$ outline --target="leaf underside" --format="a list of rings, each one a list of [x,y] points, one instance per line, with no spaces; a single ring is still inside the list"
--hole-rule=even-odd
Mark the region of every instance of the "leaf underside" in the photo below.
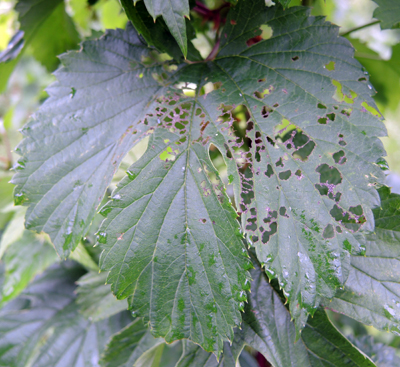
[[[373,91],[348,41],[338,36],[338,28],[318,17],[310,17],[307,8],[266,7],[263,0],[240,1],[230,12],[222,33],[219,53],[213,61],[175,66],[144,46],[131,26],[124,30],[108,31],[100,40],[83,42],[82,50],[61,56],[63,67],[56,72],[57,82],[48,90],[50,97],[23,130],[25,138],[16,151],[22,155],[14,178],[16,203],[30,204],[26,218],[27,228],[48,232],[59,254],[65,258],[85,233],[122,157],[147,133],[149,145],[145,155],[131,167],[110,201],[101,211],[106,217],[97,236],[103,251],[101,267],[109,271],[108,280],[118,298],[128,298],[130,307],[149,323],[155,336],[164,336],[168,342],[186,337],[219,355],[224,341],[233,337],[232,328],[239,324],[249,278],[246,270],[250,268],[236,215],[208,153],[211,144],[218,148],[224,158],[235,195],[235,205],[241,217],[242,230],[271,278],[277,277],[286,297],[298,331],[305,326],[308,314],[316,311],[322,297],[332,298],[339,287],[343,286],[351,269],[350,256],[364,252],[365,233],[375,228],[372,208],[381,202],[374,185],[383,181],[383,175],[376,161],[385,153],[378,138],[386,133],[381,117],[371,97]],[[244,144],[235,134],[234,109],[244,105],[248,118]],[[273,36],[254,43],[264,23],[272,28]],[[185,96],[179,86],[196,85],[193,98]],[[212,83],[213,91],[203,96],[203,85]]]

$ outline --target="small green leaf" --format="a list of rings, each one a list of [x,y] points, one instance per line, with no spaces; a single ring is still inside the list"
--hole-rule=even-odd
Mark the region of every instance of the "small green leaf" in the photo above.
[[[350,272],[343,290],[338,292],[331,301],[327,300],[323,301],[324,305],[333,310],[344,314],[368,325],[372,325],[378,329],[390,331],[400,334],[400,226],[400,195],[391,193],[389,187],[382,187],[379,191],[381,199],[381,207],[374,209],[375,223],[375,231],[368,238],[365,256],[352,256]]]
[[[373,17],[381,20],[381,29],[399,28],[400,24],[400,3],[396,0],[373,0],[378,6],[373,13]]]
[[[165,101],[149,119],[156,119],[159,124],[150,138],[147,151],[129,170],[130,174],[120,182],[106,206],[108,214],[98,233],[99,246],[104,249],[100,262],[101,269],[110,271],[107,281],[112,284],[112,289],[119,299],[129,298],[130,308],[150,324],[153,335],[165,337],[167,343],[186,337],[208,351],[220,354],[224,340],[233,338],[233,327],[238,326],[241,319],[239,309],[243,306],[241,296],[250,284],[246,270],[251,267],[242,240],[236,215],[218,175],[209,158],[207,141],[203,142],[203,134],[208,135],[215,129],[214,123],[204,127],[204,113],[201,108],[201,101],[188,99],[179,101],[174,97]],[[165,151],[172,156],[162,160]]]
[[[129,304],[124,300],[120,301],[115,298],[110,289],[110,286],[106,284],[107,273],[89,272],[77,281],[78,287],[76,290],[78,296],[76,302],[79,306],[79,310],[84,316],[92,321],[96,322],[100,320],[106,319],[122,311],[127,310]]]

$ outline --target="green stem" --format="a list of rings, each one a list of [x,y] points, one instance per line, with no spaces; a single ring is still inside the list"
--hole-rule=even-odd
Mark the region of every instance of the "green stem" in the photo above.
[[[353,32],[369,27],[374,25],[380,23],[380,20],[376,20],[369,23],[365,24],[364,25],[353,28],[346,32],[345,33],[341,33],[340,36],[346,36]]]

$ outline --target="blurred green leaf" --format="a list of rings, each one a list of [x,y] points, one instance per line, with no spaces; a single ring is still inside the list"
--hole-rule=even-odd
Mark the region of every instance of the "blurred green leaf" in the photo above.
[[[382,29],[399,28],[400,24],[400,2],[397,0],[373,0],[378,6],[373,13],[373,17],[382,21],[380,24]]]
[[[0,307],[7,302],[19,295],[26,287],[35,276],[41,273],[58,259],[56,252],[50,243],[46,240],[44,236],[36,234],[28,230],[24,230],[21,237],[14,242],[10,243],[2,259],[5,265],[4,281],[2,289],[2,299],[0,303]]]
[[[370,81],[378,93],[376,94],[375,99],[385,107],[395,110],[399,104],[400,98],[400,43],[392,47],[392,57],[388,60],[381,59],[379,55],[357,39],[350,39],[356,50],[355,57],[365,68],[366,77],[364,82],[367,83],[368,75]]]
[[[77,281],[78,287],[76,290],[78,296],[76,301],[80,308],[80,312],[87,318],[91,319],[94,322],[108,318],[120,312],[128,309],[128,304],[126,300],[117,300],[111,291],[110,286],[106,284],[107,273],[89,272],[82,277]]]
[[[108,338],[123,327],[129,322],[129,316],[126,312],[115,316],[110,319],[94,323],[86,319],[78,312],[79,308],[74,301],[75,296],[73,292],[75,288],[74,282],[82,272],[80,268],[69,263],[54,266],[39,277],[17,298],[5,305],[0,312],[0,365],[10,367],[25,367],[29,366],[42,367],[56,366],[61,367],[97,366],[101,354]]]
[[[77,48],[79,40],[79,36],[70,17],[67,14],[65,10],[65,4],[63,0],[19,0],[14,8],[19,14],[20,30],[24,32],[24,39],[25,43],[23,48],[16,58],[8,62],[0,63],[0,93],[6,88],[8,79],[19,61],[22,54],[27,47],[30,47],[35,58],[41,62],[49,71],[53,71],[57,66],[59,62],[56,56],[64,52],[69,49]]]

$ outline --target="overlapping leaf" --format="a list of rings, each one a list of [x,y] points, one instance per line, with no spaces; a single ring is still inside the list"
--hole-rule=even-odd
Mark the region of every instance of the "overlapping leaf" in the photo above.
[[[136,366],[138,361],[147,353],[151,352],[152,349],[165,342],[162,338],[154,338],[147,327],[143,323],[141,319],[137,319],[128,325],[117,334],[114,335],[106,347],[100,364],[105,367],[114,367],[112,366],[127,367]]]
[[[225,341],[224,345],[222,357],[218,360],[214,355],[205,351],[200,347],[190,342],[184,342],[182,355],[176,366],[177,367],[225,367],[236,366],[240,354],[244,346],[244,342],[240,339],[236,341],[231,345]]]
[[[373,13],[373,17],[382,20],[380,24],[382,29],[399,28],[400,24],[400,3],[396,0],[373,0],[378,6]]]
[[[163,89],[163,77],[167,77],[167,71],[152,52],[140,42],[131,26],[124,30],[109,31],[101,40],[87,41],[79,52],[71,52],[61,57],[63,67],[56,72],[57,82],[48,88],[49,98],[22,131],[26,137],[15,151],[22,155],[12,182],[17,185],[15,192],[15,203],[29,205],[26,217],[27,228],[48,233],[52,240],[59,255],[65,257],[73,250],[87,229],[110,181],[122,158],[148,127],[140,123],[154,100]]]
[[[246,307],[243,326],[243,336],[244,342],[262,353],[273,367],[299,366],[303,367],[312,366],[335,366],[339,367],[348,366],[370,367],[374,366],[371,360],[354,347],[345,337],[340,334],[330,322],[323,310],[319,309],[308,321],[301,335],[301,339],[295,342],[295,326],[291,321],[289,312],[284,306],[280,298],[275,292],[259,269],[251,271],[254,279],[249,297],[249,303]]]
[[[241,323],[239,308],[243,308],[244,290],[250,286],[246,270],[252,267],[243,244],[236,215],[208,155],[208,146],[211,134],[217,131],[214,123],[206,123],[206,113],[201,108],[201,102],[191,100],[178,102],[175,98],[170,98],[151,119],[157,119],[159,124],[150,138],[147,151],[139,161],[129,168],[128,175],[113,193],[112,200],[100,211],[107,217],[100,228],[97,238],[103,250],[100,262],[101,268],[110,271],[107,281],[112,284],[112,289],[119,299],[129,297],[130,307],[148,322],[155,336],[163,336],[169,342],[179,339],[186,338],[217,354],[221,352],[224,339],[232,339],[233,333],[232,328]]]
[[[20,28],[23,33],[19,33],[19,37],[23,35],[24,40],[18,37],[10,41],[10,47],[13,47],[13,41],[17,41],[18,48],[11,48],[18,51],[31,45],[33,54],[37,60],[41,62],[49,71],[53,71],[57,66],[59,62],[57,56],[69,49],[77,48],[79,40],[79,36],[72,21],[65,11],[65,4],[63,0],[19,0],[15,8],[19,15]],[[0,93],[6,87],[8,79],[22,55],[14,52],[15,59],[0,63]]]
[[[250,152],[238,156],[240,145],[231,134],[230,128],[224,132],[225,140],[231,140],[222,149],[228,157],[234,155],[244,163],[239,171],[226,159],[229,175],[235,187],[237,206],[242,212],[243,227],[256,249],[258,257],[272,276],[277,276],[290,302],[290,309],[299,329],[304,325],[308,313],[313,313],[319,303],[320,296],[333,297],[337,288],[343,284],[348,273],[350,252],[363,252],[364,243],[362,232],[375,228],[371,208],[379,204],[379,197],[374,187],[375,183],[383,181],[383,174],[375,163],[384,153],[381,142],[375,137],[385,135],[385,128],[371,96],[372,88],[360,65],[353,57],[354,50],[346,39],[338,37],[338,28],[318,17],[309,17],[306,8],[291,8],[284,10],[278,6],[266,9],[262,0],[241,1],[229,14],[221,39],[221,49],[214,61],[206,66],[191,65],[180,72],[179,78],[199,84],[212,81],[216,90],[207,95],[205,104],[209,110],[224,110],[241,105],[246,105],[250,118],[246,137],[251,140]],[[273,37],[254,44],[254,37],[260,35],[262,23],[272,27]]]
[[[400,195],[390,193],[390,188],[384,187],[379,190],[381,197],[381,207],[374,210],[376,227],[374,233],[368,236],[367,249],[365,256],[352,256],[350,273],[343,290],[338,292],[331,301],[323,301],[324,305],[334,310],[349,316],[368,325],[372,325],[378,329],[391,331],[400,334],[400,227],[399,223],[400,215]]]
[[[183,54],[186,58],[187,52],[187,41],[185,17],[189,17],[189,0],[144,0],[144,2],[148,11],[155,21],[158,16],[162,16],[172,35],[173,35],[182,51]],[[134,0],[135,5],[139,0]]]
[[[372,336],[365,335],[367,336],[357,337],[359,338],[351,337],[350,339],[354,344],[374,361],[378,367],[400,367],[400,357],[396,355],[396,348],[391,347],[383,344],[375,342]]]
[[[97,366],[102,349],[109,337],[127,324],[128,319],[125,314],[97,323],[92,323],[79,314],[77,305],[73,301],[74,280],[81,274],[81,270],[65,265],[54,267],[38,278],[17,298],[6,305],[0,312],[0,364],[4,366],[15,367],[31,365],[39,367],[44,366]]]
[[[126,300],[117,300],[110,290],[110,286],[105,284],[106,282],[106,273],[101,273],[89,272],[77,281],[78,287],[76,291],[78,296],[76,302],[80,307],[79,311],[87,318],[89,318],[94,322],[108,318],[122,311],[127,310],[128,305]]]

